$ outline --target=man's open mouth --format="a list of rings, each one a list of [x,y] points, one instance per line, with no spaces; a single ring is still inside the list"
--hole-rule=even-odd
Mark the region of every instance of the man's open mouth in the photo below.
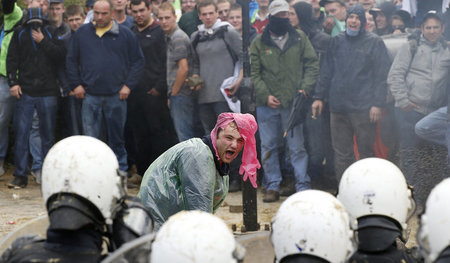
[[[231,156],[235,154],[235,151],[228,150],[225,152],[227,156]]]

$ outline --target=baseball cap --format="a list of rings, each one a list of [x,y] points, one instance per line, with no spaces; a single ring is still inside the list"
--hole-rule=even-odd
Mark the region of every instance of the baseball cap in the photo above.
[[[323,7],[327,4],[332,3],[338,3],[343,6],[345,6],[345,3],[339,0],[321,0],[319,3],[320,6]]]
[[[435,10],[431,10],[429,11],[424,15],[422,24],[426,22],[428,19],[432,18],[436,19],[440,22],[442,23],[442,19],[438,12]]]
[[[60,3],[64,4],[64,0],[50,0],[49,3],[49,4],[56,3]]]
[[[269,6],[269,14],[273,16],[280,12],[289,12],[289,4],[284,0],[275,0],[271,2]]]

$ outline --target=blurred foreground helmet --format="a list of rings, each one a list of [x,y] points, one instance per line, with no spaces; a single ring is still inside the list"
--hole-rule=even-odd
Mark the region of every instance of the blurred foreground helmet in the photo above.
[[[351,165],[344,173],[340,182],[339,189],[338,199],[343,203],[351,217],[358,220],[358,229],[359,249],[367,251],[381,251],[392,245],[397,237],[402,237],[402,230],[406,230],[406,222],[413,213],[415,206],[411,191],[408,187],[404,176],[397,166],[387,160],[376,158],[367,158],[358,161]]]
[[[420,226],[417,239],[424,253],[423,253],[428,262],[450,262],[450,209],[449,205],[450,195],[450,178],[444,180],[434,187],[427,200],[425,208],[425,212],[420,219]]]
[[[153,243],[150,263],[164,263],[168,262],[175,263],[223,263],[242,262],[245,251],[235,240],[232,234],[223,221],[219,218],[211,214],[200,211],[182,211],[170,217],[168,221],[161,227]]]
[[[272,221],[272,226],[271,241],[275,249],[276,262],[290,262],[290,258],[295,262],[293,258],[301,256],[303,262],[330,262],[334,263],[345,262],[351,256],[355,249],[353,238],[353,232],[350,227],[349,217],[340,201],[330,194],[316,190],[306,190],[295,194],[291,196],[283,202]]]
[[[50,149],[44,161],[42,171],[42,193],[45,200],[52,229],[62,229],[75,230],[93,222],[99,227],[112,217],[112,212],[116,207],[120,198],[125,194],[118,171],[119,167],[116,156],[108,146],[99,140],[89,136],[72,136],[57,143]]]
[[[141,202],[139,198],[130,196],[125,196],[121,201],[118,210],[115,214],[113,224],[113,234],[112,238],[117,248],[124,244],[144,235],[151,233],[153,230],[153,221],[150,213],[144,206]]]

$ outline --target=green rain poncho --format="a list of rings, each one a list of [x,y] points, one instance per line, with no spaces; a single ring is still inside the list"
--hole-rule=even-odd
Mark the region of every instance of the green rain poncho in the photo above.
[[[149,209],[155,223],[155,231],[172,215],[183,210],[199,210],[212,213],[220,206],[228,192],[229,180],[229,164],[221,162],[217,149],[217,142],[220,129],[225,129],[233,122],[237,126],[240,136],[244,141],[242,161],[239,171],[244,181],[248,179],[256,189],[257,171],[260,167],[256,152],[256,141],[254,136],[257,130],[257,124],[255,118],[250,114],[228,113],[221,113],[214,128],[208,136],[202,139],[196,138],[179,143],[168,150],[152,163],[145,174],[138,195],[145,207]],[[221,141],[226,140],[226,134]]]
[[[194,138],[189,140],[179,143],[168,150],[152,163],[145,173],[138,196],[142,202],[151,212],[155,225],[155,231],[172,215],[183,210],[200,210],[212,213],[216,210],[223,201],[228,191],[229,180],[227,168],[222,176],[217,169],[214,159],[212,146],[207,145],[202,139]]]

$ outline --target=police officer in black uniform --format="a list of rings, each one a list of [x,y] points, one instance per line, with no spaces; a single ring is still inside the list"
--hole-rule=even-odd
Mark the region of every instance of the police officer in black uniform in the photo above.
[[[60,263],[69,262],[100,262],[104,256],[102,246],[106,240],[110,252],[127,242],[152,231],[153,223],[148,212],[137,199],[127,196],[123,185],[124,179],[120,177],[118,161],[112,150],[104,143],[94,138],[86,136],[71,136],[57,143],[50,150],[44,161],[42,173],[42,191],[48,212],[50,224],[47,230],[47,235],[46,239],[30,235],[18,238],[1,256],[0,262],[56,262]]]

